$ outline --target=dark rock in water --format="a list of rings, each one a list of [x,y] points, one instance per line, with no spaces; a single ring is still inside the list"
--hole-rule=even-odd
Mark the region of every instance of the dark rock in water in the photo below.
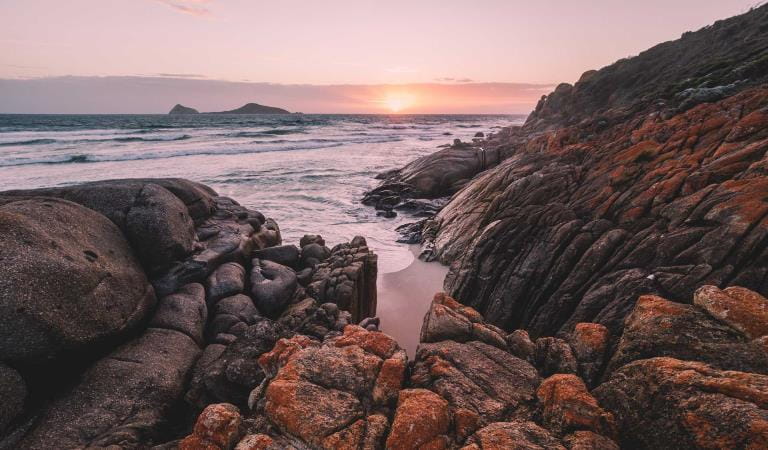
[[[184,106],[180,104],[176,104],[169,112],[168,114],[171,115],[180,115],[199,114],[199,111],[193,108],[187,107]]]
[[[26,385],[20,374],[12,368],[0,363],[0,396],[3,400],[0,406],[0,436],[7,426],[23,411],[27,395],[27,390]]]
[[[145,446],[157,439],[160,428],[168,419],[167,414],[183,393],[187,373],[200,353],[200,349],[189,336],[174,330],[150,328],[141,337],[129,342],[95,364],[84,373],[79,384],[53,401],[31,431],[19,444],[20,448],[45,449],[52,447],[64,448],[103,447],[114,446],[133,448]]]
[[[482,132],[479,132],[475,133],[474,137],[477,138],[481,138],[485,137],[484,133]]]
[[[734,371],[722,371],[700,362],[684,361],[667,357],[658,357],[634,362],[622,367],[593,392],[603,406],[613,413],[622,432],[622,444],[631,448],[764,448],[768,438],[768,410],[764,399],[768,391],[768,376]]]
[[[397,227],[396,230],[400,235],[400,236],[397,240],[398,243],[412,244],[420,244],[422,240],[422,229],[424,224],[424,220],[417,222],[404,224]]]
[[[375,214],[378,216],[386,218],[393,218],[397,217],[397,213],[391,209],[390,209],[379,211]]]
[[[275,317],[280,314],[288,304],[292,298],[297,288],[297,280],[296,273],[291,269],[271,261],[254,259],[252,263],[252,267],[250,278],[251,285],[250,290],[257,308],[269,317]]]
[[[117,227],[103,216],[78,204],[54,198],[0,198],[0,327],[0,354],[4,360],[28,363],[37,363],[53,359],[69,351],[86,351],[135,328],[156,303],[155,295],[130,246]]]
[[[285,266],[293,268],[298,268],[300,252],[299,248],[294,245],[281,245],[283,246],[269,247],[254,251],[252,255],[255,258],[272,261]]]
[[[259,356],[271,350],[279,339],[289,336],[288,330],[268,319],[262,318],[250,326],[242,336],[226,347],[216,344],[209,345],[195,367],[189,389],[185,397],[186,401],[199,410],[211,403],[228,402],[243,408],[247,407],[248,394],[264,379],[264,373],[258,365],[257,360]]]
[[[204,113],[205,114],[290,114],[290,112],[284,109],[280,108],[262,105],[255,103],[248,103],[243,106],[239,108],[232,110],[218,112]]]
[[[149,324],[150,327],[171,329],[182,333],[190,337],[200,346],[204,345],[203,332],[208,316],[205,298],[205,292],[202,285],[194,283],[182,287],[179,291],[161,299],[154,315]]]
[[[245,288],[245,270],[243,266],[235,262],[231,262],[220,265],[209,277],[206,282],[206,294],[207,302],[211,305],[216,304],[220,299],[242,293]]]
[[[350,243],[340,244],[334,247],[329,258],[317,266],[311,282],[307,289],[309,294],[320,302],[330,302],[351,313],[354,322],[358,322],[364,318],[375,316],[377,299],[376,288],[377,266],[377,255],[368,249],[365,239],[358,235]]]

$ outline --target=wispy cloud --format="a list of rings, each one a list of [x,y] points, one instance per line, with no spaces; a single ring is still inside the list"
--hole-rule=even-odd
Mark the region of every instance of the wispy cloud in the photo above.
[[[171,78],[186,78],[195,79],[208,78],[204,75],[200,74],[176,73],[157,73],[153,75],[155,76]]]
[[[164,4],[182,13],[197,16],[211,16],[212,12],[207,8],[201,5],[203,5],[210,2],[212,0],[154,0]]]
[[[442,83],[473,83],[474,81],[473,79],[467,78],[461,78],[445,77],[441,77],[439,78],[435,78],[434,81]]]

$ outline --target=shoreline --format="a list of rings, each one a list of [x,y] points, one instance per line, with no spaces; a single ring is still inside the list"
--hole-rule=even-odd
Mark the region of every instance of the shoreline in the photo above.
[[[381,274],[377,282],[378,296],[377,315],[381,321],[380,330],[393,337],[407,352],[409,359],[413,359],[418,345],[423,318],[429,308],[435,293],[443,291],[443,283],[449,268],[437,262],[424,262],[418,258],[421,245],[413,244],[408,247],[413,255],[413,261],[405,268],[399,271]]]

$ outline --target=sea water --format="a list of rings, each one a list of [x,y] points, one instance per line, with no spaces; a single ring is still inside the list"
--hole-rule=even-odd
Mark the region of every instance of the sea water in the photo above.
[[[524,116],[500,115],[292,115],[0,115],[0,190],[62,186],[103,179],[150,177],[181,177],[205,183],[222,195],[231,197],[247,207],[256,209],[278,221],[285,243],[297,244],[301,236],[308,233],[321,234],[331,246],[362,234],[378,254],[380,274],[402,270],[414,260],[407,245],[396,243],[396,226],[415,219],[401,213],[395,220],[377,217],[375,209],[359,204],[363,193],[378,183],[374,176],[383,171],[400,167],[412,160],[438,150],[437,146],[451,142],[457,138],[468,142],[478,132],[494,132],[500,127],[522,123]]]

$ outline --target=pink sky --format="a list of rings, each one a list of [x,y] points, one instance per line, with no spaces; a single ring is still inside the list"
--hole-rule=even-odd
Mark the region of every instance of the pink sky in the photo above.
[[[598,68],[725,17],[745,12],[756,0],[648,0],[637,2],[606,0],[574,1],[546,0],[530,1],[334,0],[294,1],[228,0],[3,0],[0,4],[0,79],[69,76],[144,76],[300,85],[365,85],[435,83],[456,85],[447,99],[428,98],[427,92],[409,93],[406,100],[389,100],[404,105],[403,112],[424,112],[447,102],[471,109],[474,96],[467,83],[520,83],[544,85],[574,81],[587,69]],[[508,104],[519,103],[520,93],[516,90],[509,100],[499,101],[497,112],[510,112]],[[380,99],[364,99],[358,106],[373,112],[381,110]],[[529,110],[539,93],[526,97],[523,109]],[[296,105],[294,109],[323,110],[323,105]]]

